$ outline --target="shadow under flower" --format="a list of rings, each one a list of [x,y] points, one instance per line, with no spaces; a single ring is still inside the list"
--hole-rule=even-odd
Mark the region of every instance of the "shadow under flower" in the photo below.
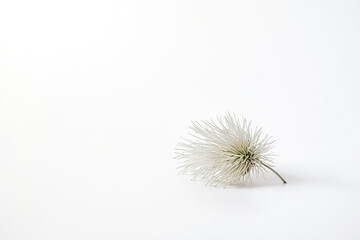
[[[250,180],[245,183],[234,184],[229,186],[231,188],[239,188],[246,189],[253,188],[274,187],[284,187],[288,185],[297,184],[301,183],[302,182],[306,182],[305,179],[295,174],[286,174],[288,175],[284,175],[284,177],[287,183],[284,184],[280,179],[275,176],[267,175],[263,177],[254,178]]]

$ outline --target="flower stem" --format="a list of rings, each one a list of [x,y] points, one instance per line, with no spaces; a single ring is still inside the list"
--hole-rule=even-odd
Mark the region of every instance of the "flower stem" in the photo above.
[[[269,169],[279,177],[283,182],[285,185],[286,181],[283,179],[285,178],[283,178],[273,169],[264,163],[262,161],[261,164]]]

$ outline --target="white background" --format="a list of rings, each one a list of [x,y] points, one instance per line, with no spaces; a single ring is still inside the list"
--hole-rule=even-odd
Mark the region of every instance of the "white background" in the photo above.
[[[359,157],[360,111],[359,83],[360,77],[360,1],[202,1],[196,0],[182,1],[18,1],[0,1],[0,240],[160,239],[359,239],[360,207],[360,161]],[[181,136],[186,136],[190,121],[212,118],[223,115],[227,110],[250,119],[276,138],[276,169],[289,182],[285,186],[273,173],[242,188],[212,188],[177,175],[174,149]]]

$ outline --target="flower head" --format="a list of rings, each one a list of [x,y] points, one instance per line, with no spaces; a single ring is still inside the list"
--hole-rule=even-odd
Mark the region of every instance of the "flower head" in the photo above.
[[[261,128],[256,127],[253,129],[250,122],[245,119],[241,122],[235,115],[231,115],[228,113],[222,118],[218,117],[216,123],[212,120],[209,121],[193,122],[190,128],[193,131],[189,133],[191,139],[183,139],[183,142],[178,143],[175,159],[177,159],[180,165],[181,173],[193,176],[193,180],[205,180],[211,185],[223,184],[228,185],[242,183],[250,180],[252,176],[261,174],[269,170],[273,171],[277,175],[286,183],[284,179],[279,174],[273,170],[272,159],[273,153],[270,152],[274,141],[267,135],[263,137]]]

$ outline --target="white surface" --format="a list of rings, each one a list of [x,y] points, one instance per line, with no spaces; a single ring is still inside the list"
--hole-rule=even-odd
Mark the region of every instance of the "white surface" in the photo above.
[[[0,240],[115,239],[360,239],[359,144],[360,4],[356,1],[78,1],[0,1]],[[243,188],[211,188],[177,175],[173,151],[180,136],[184,136],[191,120],[206,119],[224,114],[227,110],[251,119],[276,138],[276,168],[289,182],[285,185],[274,175],[270,174]]]

